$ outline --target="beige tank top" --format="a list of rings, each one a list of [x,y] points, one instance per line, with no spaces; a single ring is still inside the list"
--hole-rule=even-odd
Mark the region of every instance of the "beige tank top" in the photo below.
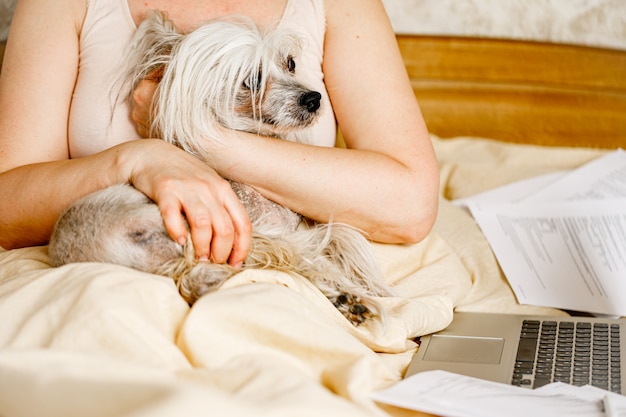
[[[136,29],[126,0],[89,0],[87,12],[80,38],[79,72],[71,105],[68,136],[71,158],[89,155],[123,142],[138,139],[139,136],[130,117],[130,106],[126,103],[114,105],[117,91],[115,86],[122,71],[124,54]],[[288,0],[284,13],[279,26],[292,29],[300,33],[304,41],[298,69],[300,75],[304,76],[308,85],[321,93],[323,105],[320,119],[313,127],[314,144],[320,146],[333,146],[335,142],[336,123],[324,83],[322,68],[323,50],[325,31],[325,18],[323,0]]]

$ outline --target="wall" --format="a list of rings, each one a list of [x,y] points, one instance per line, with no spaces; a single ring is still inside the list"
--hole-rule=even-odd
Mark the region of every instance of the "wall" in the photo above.
[[[0,42],[6,40],[8,32],[11,16],[17,0],[0,0]]]
[[[528,40],[549,40],[554,42],[579,44],[621,49],[626,49],[626,1],[622,0],[383,0],[396,32],[408,34],[451,35],[504,38]]]

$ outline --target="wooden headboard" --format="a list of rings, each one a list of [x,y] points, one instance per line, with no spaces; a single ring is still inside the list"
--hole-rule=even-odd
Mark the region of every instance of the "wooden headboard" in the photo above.
[[[561,145],[609,148],[626,147],[626,51],[547,43],[489,39],[412,36],[398,36],[398,42],[414,89],[430,131],[439,137],[476,136],[518,143],[530,143],[552,146]]]

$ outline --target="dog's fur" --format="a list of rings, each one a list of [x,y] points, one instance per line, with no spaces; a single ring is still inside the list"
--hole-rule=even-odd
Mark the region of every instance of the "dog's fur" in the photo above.
[[[181,34],[162,13],[154,11],[140,26],[130,49],[128,83],[129,91],[143,78],[157,74],[160,80],[153,103],[152,133],[207,162],[212,158],[209,138],[219,137],[218,126],[307,143],[306,130],[319,118],[321,95],[297,81],[295,60],[299,52],[299,39],[291,33],[278,30],[262,32],[247,20],[215,20],[188,34]],[[61,216],[51,237],[48,250],[54,266],[84,260],[119,264],[145,271],[172,277],[186,300],[191,304],[205,293],[215,290],[238,271],[229,265],[195,261],[191,240],[183,247],[172,241],[164,227],[158,207],[143,194],[129,185],[117,185],[92,194],[77,202]],[[318,287],[350,322],[357,325],[370,317],[382,314],[375,297],[392,295],[392,291],[382,278],[368,241],[355,228],[339,223],[300,225],[300,216],[288,209],[266,199],[250,186],[232,182],[233,188],[247,208],[253,224],[252,246],[242,268],[276,269],[301,275]]]

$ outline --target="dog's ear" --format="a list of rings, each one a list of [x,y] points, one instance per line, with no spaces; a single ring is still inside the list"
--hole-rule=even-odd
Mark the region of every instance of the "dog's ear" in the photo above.
[[[140,81],[147,78],[159,81],[163,73],[163,68],[170,60],[170,53],[177,43],[178,44],[184,35],[180,33],[172,21],[168,19],[164,13],[157,10],[151,10],[139,26],[130,46],[130,52],[129,62],[131,66],[129,77],[132,81],[133,88]]]

